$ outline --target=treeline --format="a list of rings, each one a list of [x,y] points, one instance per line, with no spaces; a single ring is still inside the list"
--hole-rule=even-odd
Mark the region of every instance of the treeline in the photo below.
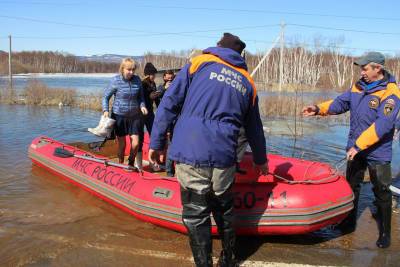
[[[12,53],[12,70],[14,74],[33,73],[114,73],[118,72],[120,63],[110,63],[99,61],[85,61],[73,55],[64,53],[47,51],[26,51],[20,52]],[[175,69],[179,68],[188,62],[186,55],[191,51],[182,51],[178,52],[172,51],[170,52],[163,52],[157,55],[149,53],[144,54],[144,62],[140,61],[137,61],[137,73],[142,75],[143,71],[144,63],[151,62],[160,70]],[[0,75],[8,75],[8,53],[0,51]]]
[[[177,69],[183,67],[186,63],[190,62],[189,61],[188,57],[191,51],[189,50],[184,50],[177,52],[178,51],[165,52],[165,51],[158,54],[146,53],[144,56],[144,63],[148,62],[152,62],[157,68],[158,70]],[[140,64],[139,66],[138,73],[141,73],[144,64]]]
[[[341,50],[338,45],[326,46],[323,48],[309,49],[306,44],[296,43],[292,43],[291,45],[284,48],[283,57],[283,72],[282,79],[283,83],[282,88],[290,91],[331,89],[340,90],[346,89],[350,87],[352,83],[359,79],[360,71],[358,67],[353,64],[355,58]],[[277,89],[280,77],[279,67],[280,63],[280,52],[279,48],[273,48],[253,77],[259,90]],[[178,52],[164,53],[156,55],[152,54],[146,54],[144,58],[144,62],[151,62],[158,68],[166,69],[180,67],[189,62],[191,50]],[[400,58],[387,56],[385,68],[400,80]],[[250,73],[254,70],[265,54],[261,52],[256,54],[246,53],[246,61]]]
[[[119,63],[112,63],[89,61],[83,61],[74,55],[57,52],[45,51],[46,52],[38,51],[26,51],[20,52],[12,53],[12,65],[13,73],[105,73],[114,72],[118,69]],[[8,74],[8,53],[2,52],[0,55],[0,74],[4,75]]]
[[[310,50],[305,46],[300,44],[292,47],[285,47],[283,55],[283,88],[291,90],[302,89],[334,89],[339,90],[348,88],[354,82],[359,79],[360,71],[358,67],[353,64],[355,58],[334,48],[326,49]],[[277,88],[279,80],[280,49],[273,49],[260,68],[253,77],[258,87],[265,88]],[[386,61],[385,68],[396,77],[400,80],[400,58],[386,56]],[[247,62],[250,72],[256,67],[263,55],[264,54],[247,55]]]
[[[286,44],[283,55],[283,72],[282,77],[284,90],[293,90],[334,89],[339,90],[347,88],[359,77],[359,69],[353,65],[355,58],[342,50],[337,43],[321,46],[317,40],[311,49],[308,44],[297,42]],[[111,63],[88,61],[83,61],[73,55],[56,52],[21,52],[13,54],[13,73],[114,73],[118,72],[119,63]],[[280,48],[274,48],[260,67],[253,77],[259,90],[272,89],[277,89],[280,77],[279,67],[280,63]],[[179,52],[173,51],[159,54],[145,53],[143,61],[139,61],[136,73],[142,76],[143,72],[143,67],[146,62],[151,62],[160,70],[180,68],[189,62],[191,50],[184,50]],[[385,68],[400,80],[400,57],[387,57]],[[246,53],[246,60],[250,74],[265,54],[260,52],[254,54]],[[0,74],[8,74],[8,54],[4,52],[0,54]]]

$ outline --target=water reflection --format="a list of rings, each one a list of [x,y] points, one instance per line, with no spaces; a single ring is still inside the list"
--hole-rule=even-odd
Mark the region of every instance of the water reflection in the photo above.
[[[33,266],[53,265],[80,266],[133,266],[135,262],[143,266],[191,266],[190,257],[186,236],[142,222],[104,202],[54,175],[32,165],[27,156],[27,149],[33,138],[42,134],[66,142],[100,140],[87,132],[87,128],[97,125],[99,113],[66,107],[41,107],[0,105],[0,217],[0,266],[28,265]],[[343,236],[330,229],[324,229],[305,236],[277,237],[243,237],[239,239],[241,259],[250,259],[256,261],[269,261],[323,265],[380,266],[396,266],[400,259],[397,251],[400,245],[396,237],[399,230],[399,216],[395,213],[393,225],[394,237],[392,248],[385,250],[379,250],[374,246],[377,233],[375,221],[371,218],[372,200],[372,192],[369,184],[364,184],[361,194],[360,221],[359,227],[354,234]],[[337,164],[345,155],[344,150],[348,128],[344,125],[325,120],[303,120],[301,134],[295,140],[290,127],[294,122],[289,119],[264,119],[268,147],[271,153],[275,153]],[[397,174],[399,166],[399,144],[395,142],[393,166]],[[214,243],[216,257],[220,248],[219,242]],[[395,184],[400,185],[398,179]]]

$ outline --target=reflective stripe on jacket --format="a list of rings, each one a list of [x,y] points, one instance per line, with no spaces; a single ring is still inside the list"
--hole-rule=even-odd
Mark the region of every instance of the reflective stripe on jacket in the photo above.
[[[350,110],[350,129],[348,139],[347,150],[353,146],[366,156],[368,160],[377,161],[391,161],[392,157],[392,145],[394,129],[396,118],[400,108],[400,92],[394,77],[386,71],[384,77],[375,87],[367,90],[365,81],[360,80],[349,90],[337,97],[336,99],[327,101],[318,105],[320,115],[340,114]]]
[[[236,154],[237,142],[240,126],[245,128],[247,137],[252,150],[255,163],[262,164],[266,162],[266,147],[264,134],[259,112],[257,95],[253,81],[247,71],[247,67],[242,57],[236,52],[227,48],[214,47],[204,50],[202,55],[196,57],[180,71],[164,95],[157,111],[152,131],[150,148],[157,150],[163,150],[165,143],[165,134],[169,125],[177,119],[168,157],[178,162],[200,167],[207,166],[224,168],[234,165],[236,161]]]

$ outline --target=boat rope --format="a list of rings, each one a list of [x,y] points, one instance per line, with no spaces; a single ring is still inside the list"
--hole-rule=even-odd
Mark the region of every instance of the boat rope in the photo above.
[[[326,177],[317,180],[313,179],[306,179],[307,174],[312,166],[318,162],[311,162],[307,167],[303,175],[303,180],[299,180],[295,181],[291,180],[277,174],[268,172],[268,174],[276,178],[289,184],[320,184],[325,183],[333,179],[337,180],[340,176],[340,168],[343,164],[346,157],[338,161],[335,165],[335,171]],[[98,158],[88,153],[84,153],[83,155],[75,155],[76,149],[77,148],[68,146],[62,145],[61,150],[71,154],[67,156],[71,156],[94,161],[104,164],[105,167],[111,166],[118,167],[132,171],[135,169],[128,165],[124,166],[124,164],[118,164],[103,158]],[[154,177],[155,176],[149,176],[144,174],[143,170],[138,170],[138,173],[141,178],[145,180],[157,180],[176,181],[176,177],[162,176],[158,175]],[[46,138],[42,138],[51,143],[55,143],[53,140]],[[72,151],[65,150],[66,146],[72,148]]]
[[[306,176],[309,170],[316,162],[312,162],[307,168],[303,176],[303,180],[297,181],[290,180],[280,175],[268,172],[268,174],[276,178],[289,184],[320,184],[330,182],[331,179],[336,178],[334,181],[338,179],[343,175],[340,169],[346,161],[346,156],[335,163],[335,171],[328,176],[320,179],[314,180],[310,179],[306,179]],[[90,154],[86,153],[81,156],[75,155],[78,157],[85,157],[85,159],[97,160],[101,160],[106,167],[111,166],[123,168],[120,164],[116,164],[103,158],[100,159]],[[144,175],[143,169],[138,171],[139,175],[142,179],[149,180],[157,180],[176,181],[176,177],[162,176],[158,176],[156,177]],[[72,148],[72,152],[69,153],[75,154],[76,148],[55,141],[47,137],[42,136],[39,142],[44,142],[52,144],[56,143],[61,145],[63,150],[67,147]],[[390,189],[393,193],[400,195],[400,189],[392,185],[391,184]],[[125,169],[127,169],[132,171],[129,167]]]
[[[328,176],[317,180],[307,179],[306,180],[306,175],[312,165],[313,165],[318,162],[312,162],[307,168],[304,175],[304,180],[296,181],[290,180],[282,176],[272,173],[267,173],[270,175],[289,184],[319,184],[336,181],[336,180],[340,178],[341,174],[340,168],[342,167],[345,162],[345,158],[341,159],[335,163],[335,171]],[[160,176],[154,177],[146,175],[145,176],[143,171],[140,171],[139,174],[142,179],[147,180],[159,180],[176,181],[176,177]],[[332,179],[335,178],[334,180]]]
[[[319,184],[336,181],[341,176],[341,172],[340,169],[343,165],[345,163],[346,157],[344,157],[335,163],[335,171],[326,177],[320,179],[314,180],[310,179],[306,179],[306,175],[308,172],[311,166],[317,162],[312,162],[307,168],[304,174],[304,180],[298,181],[294,181],[273,173],[267,173],[277,178],[278,179],[283,181],[289,184]],[[333,178],[337,178],[335,179],[333,181]]]

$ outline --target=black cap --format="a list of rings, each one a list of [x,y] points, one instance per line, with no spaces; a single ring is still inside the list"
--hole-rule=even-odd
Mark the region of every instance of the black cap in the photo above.
[[[385,58],[383,54],[378,52],[369,52],[367,53],[358,59],[353,63],[356,65],[363,66],[368,64],[371,63],[376,63],[382,65],[384,65],[385,61]]]
[[[144,68],[144,74],[145,76],[155,74],[158,72],[154,65],[150,62],[146,63],[146,64]]]
[[[224,33],[222,38],[218,41],[217,46],[227,48],[229,48],[241,54],[244,49],[246,46],[246,44],[242,41],[241,41],[239,37],[231,34],[232,33]]]

